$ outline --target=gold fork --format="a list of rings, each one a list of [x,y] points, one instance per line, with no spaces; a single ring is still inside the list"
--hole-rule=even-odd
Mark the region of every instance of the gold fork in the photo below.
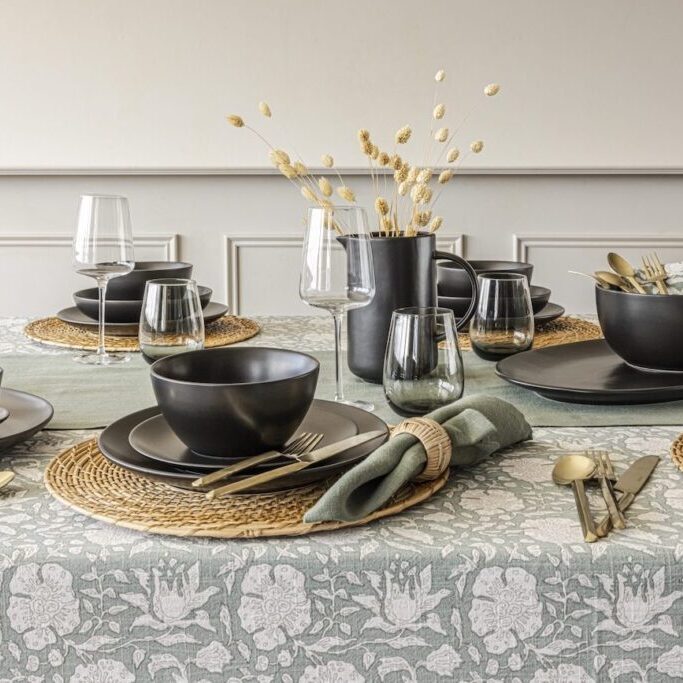
[[[645,256],[642,260],[643,264],[643,268],[647,277],[644,281],[655,284],[661,294],[668,294],[670,293],[666,284],[668,276],[665,268],[657,255],[654,253],[649,256]]]
[[[325,436],[321,433],[312,433],[304,432],[284,446],[283,449],[278,451],[269,451],[243,460],[197,479],[192,482],[192,487],[204,487],[227,478],[236,473],[256,465],[264,463],[277,458],[282,455],[289,456],[295,456],[303,454],[316,447]]]

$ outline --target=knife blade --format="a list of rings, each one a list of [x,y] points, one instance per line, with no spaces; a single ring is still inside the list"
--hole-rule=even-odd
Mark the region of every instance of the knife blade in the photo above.
[[[637,495],[647,482],[660,460],[658,456],[653,455],[641,457],[628,468],[618,479],[614,485],[614,489],[623,492],[618,501],[618,507],[623,512],[629,507]],[[611,520],[608,514],[598,524],[596,528],[598,534],[606,535],[612,526]]]
[[[210,490],[205,496],[211,499],[246,490],[253,487],[302,470],[312,465],[323,461],[351,448],[364,444],[387,434],[386,430],[375,430],[370,432],[359,434],[299,456],[295,462],[257,475]]]

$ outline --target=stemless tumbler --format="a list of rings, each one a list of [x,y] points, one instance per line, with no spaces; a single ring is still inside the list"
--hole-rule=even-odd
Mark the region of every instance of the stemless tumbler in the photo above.
[[[393,312],[385,358],[383,384],[386,398],[394,411],[403,416],[422,415],[460,398],[464,388],[463,364],[459,346],[455,319],[452,311],[444,308],[403,308]]]
[[[159,359],[171,355],[203,348],[205,339],[203,313],[195,280],[168,278],[148,281],[146,284],[139,329],[139,341],[143,358],[150,364]]]
[[[534,338],[534,321],[530,294],[527,277],[521,274],[498,273],[478,275],[480,291],[476,312],[470,324],[470,339],[473,351],[480,357],[487,360],[497,360],[530,349]]]

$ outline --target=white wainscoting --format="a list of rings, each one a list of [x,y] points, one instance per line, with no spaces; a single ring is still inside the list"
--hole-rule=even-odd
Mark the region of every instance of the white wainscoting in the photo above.
[[[225,269],[225,300],[229,303],[231,311],[236,314],[243,312],[252,315],[300,315],[325,314],[309,307],[300,301],[298,294],[303,239],[302,235],[287,235],[253,236],[226,235],[224,239]],[[437,249],[459,255],[464,255],[464,235],[445,237],[437,240]]]
[[[513,239],[513,260],[533,262],[534,266],[533,283],[540,285],[553,283],[551,301],[557,301],[569,311],[591,313],[595,311],[594,288],[592,281],[567,272],[571,270],[589,273],[599,270],[608,270],[607,253],[614,250],[627,258],[636,267],[640,267],[643,255],[655,251],[663,261],[683,261],[683,234],[635,234],[601,233],[597,228],[594,234],[575,235],[567,234],[552,235],[532,234],[514,234]]]
[[[94,286],[94,280],[75,273],[72,268],[72,234],[0,233],[0,269],[3,285],[0,289],[0,316],[27,316],[52,315],[60,309],[73,305],[72,295],[74,291]],[[141,260],[176,260],[178,256],[178,236],[174,234],[143,234],[135,237],[136,259]]]

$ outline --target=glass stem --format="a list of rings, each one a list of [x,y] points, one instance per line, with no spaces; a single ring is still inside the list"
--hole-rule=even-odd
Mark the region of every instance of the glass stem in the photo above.
[[[336,382],[335,401],[344,401],[343,370],[342,335],[342,330],[344,317],[344,313],[334,312],[333,314],[334,323],[335,345],[335,378]]]
[[[108,281],[105,277],[101,279],[97,279],[97,283],[99,299],[99,315],[98,338],[98,342],[97,355],[101,357],[106,356],[105,341],[105,312],[106,292]]]

